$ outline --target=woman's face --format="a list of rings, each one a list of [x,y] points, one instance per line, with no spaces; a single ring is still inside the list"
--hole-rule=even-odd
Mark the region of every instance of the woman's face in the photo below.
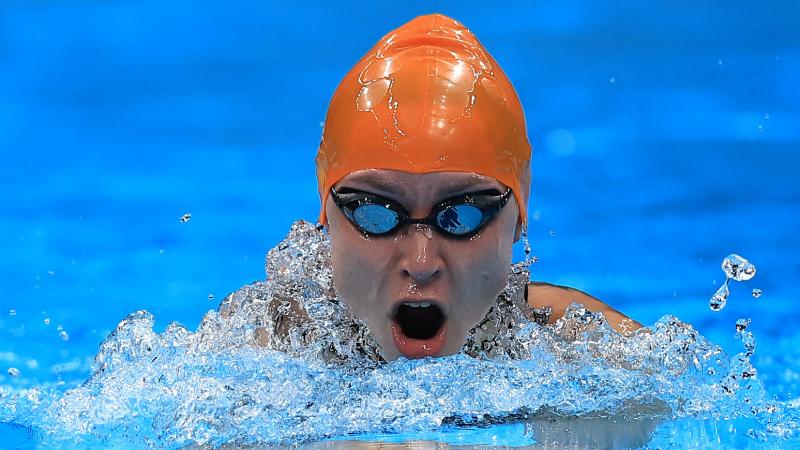
[[[460,350],[470,329],[482,319],[507,282],[518,220],[518,207],[513,194],[503,209],[474,237],[461,240],[449,238],[426,225],[406,225],[387,236],[366,236],[349,221],[332,199],[328,199],[326,209],[332,245],[332,260],[335,290],[356,316],[365,321],[390,361],[402,356],[410,358],[450,355]],[[431,213],[432,207],[446,199],[462,194],[490,190],[502,194],[508,188],[493,178],[462,172],[449,172],[414,174],[399,171],[371,169],[352,173],[335,185],[336,190],[348,188],[388,198],[406,208],[412,218],[426,217]]]

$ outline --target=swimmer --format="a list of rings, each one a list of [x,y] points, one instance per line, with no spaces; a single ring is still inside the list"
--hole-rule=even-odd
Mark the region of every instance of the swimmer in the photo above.
[[[531,147],[527,138],[523,110],[510,80],[473,34],[457,21],[435,13],[417,18],[386,35],[349,71],[335,91],[328,110],[315,165],[322,206],[319,221],[330,237],[330,258],[335,292],[351,313],[366,324],[384,360],[453,355],[467,348],[475,338],[475,329],[491,314],[500,314],[504,309],[497,305],[507,287],[512,260],[512,247],[527,227]],[[529,282],[526,270],[517,297],[527,305],[526,319],[551,325],[561,318],[572,301],[582,304],[590,311],[601,312],[616,331],[628,333],[641,326],[604,303],[576,289],[540,282]],[[293,304],[295,312],[303,305]]]

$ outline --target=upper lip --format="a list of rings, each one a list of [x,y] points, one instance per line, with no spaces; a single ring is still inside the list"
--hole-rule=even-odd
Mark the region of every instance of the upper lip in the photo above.
[[[389,317],[394,318],[398,311],[401,305],[405,303],[417,303],[428,302],[437,306],[441,310],[445,317],[449,316],[448,315],[448,309],[446,308],[445,303],[440,300],[433,298],[423,298],[416,297],[412,298],[401,298],[394,301],[391,308],[389,312]]]

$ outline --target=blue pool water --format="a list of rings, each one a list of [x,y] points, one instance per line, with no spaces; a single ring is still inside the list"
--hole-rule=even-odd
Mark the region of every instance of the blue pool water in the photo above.
[[[313,162],[327,103],[342,74],[384,33],[419,14],[442,11],[472,28],[512,79],[524,105],[534,151],[530,241],[539,261],[532,267],[533,279],[574,286],[598,297],[650,327],[666,314],[675,315],[732,356],[743,351],[733,323],[747,316],[757,345],[752,361],[765,401],[775,400],[786,413],[771,430],[762,419],[697,414],[657,420],[638,431],[591,415],[553,421],[566,427],[607,427],[618,447],[683,448],[799,448],[796,411],[800,405],[800,312],[794,307],[800,283],[800,182],[800,89],[800,5],[791,1],[755,2],[732,1],[641,4],[580,1],[488,5],[484,2],[376,4],[344,3],[273,7],[256,1],[212,5],[183,1],[24,2],[11,0],[0,7],[0,373],[0,447],[25,448],[84,439],[84,445],[102,445],[91,438],[138,446],[198,443],[256,442],[258,435],[239,441],[242,422],[224,421],[228,429],[213,428],[169,441],[169,424],[148,413],[164,393],[144,385],[140,402],[128,405],[155,434],[134,432],[136,420],[116,420],[87,431],[78,427],[95,419],[50,415],[30,405],[49,405],[55,413],[78,411],[58,402],[87,379],[100,344],[131,311],[149,310],[160,333],[174,320],[195,331],[207,311],[241,285],[264,279],[264,254],[285,236],[296,219],[315,220],[318,206]],[[357,399],[380,397],[384,384],[416,384],[420,371],[453,380],[496,370],[501,379],[533,380],[537,368],[489,367],[457,358],[420,367],[411,362],[357,378],[355,397],[344,400],[312,383],[354,416],[352,421],[325,421],[331,414],[316,408],[315,433],[297,436],[401,442],[420,439],[476,445],[532,445],[550,435],[563,440],[565,434],[520,420],[478,426],[437,425],[435,420],[376,425],[362,413],[393,414],[376,402],[359,410]],[[289,383],[293,371],[318,375],[317,370],[273,355],[236,353],[238,361],[214,354],[209,360],[184,362],[186,366],[207,368],[209,391],[217,380],[233,377],[252,395],[261,376]],[[725,279],[719,264],[730,253],[742,254],[759,268],[755,279],[733,283],[726,308],[712,313],[707,302]],[[455,385],[481,402],[465,406],[454,392],[427,387],[448,402],[431,413],[464,412],[477,405],[501,413],[504,405],[478,386]],[[288,442],[287,424],[261,428],[265,442]],[[85,391],[119,410],[101,387],[120,388],[102,378]],[[397,415],[425,412],[425,404],[393,404]],[[200,396],[174,395],[196,413]],[[134,358],[118,372],[144,370],[144,363]],[[322,379],[340,382],[346,375],[323,371]],[[192,379],[175,374],[174,386],[187,387]],[[10,411],[11,397],[23,395],[19,411]],[[558,395],[549,390],[533,390],[531,395]],[[718,408],[732,412],[738,404],[725,403]],[[262,425],[272,416],[256,415]]]

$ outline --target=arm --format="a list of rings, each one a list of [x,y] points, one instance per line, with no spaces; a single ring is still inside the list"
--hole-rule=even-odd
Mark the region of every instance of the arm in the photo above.
[[[610,325],[618,332],[624,335],[628,335],[634,331],[642,327],[642,325],[597,299],[581,291],[569,287],[540,282],[530,282],[528,286],[528,303],[532,308],[552,307],[552,314],[548,324],[552,324],[562,317],[569,304],[573,302],[581,303],[589,310],[593,312],[602,312]]]

